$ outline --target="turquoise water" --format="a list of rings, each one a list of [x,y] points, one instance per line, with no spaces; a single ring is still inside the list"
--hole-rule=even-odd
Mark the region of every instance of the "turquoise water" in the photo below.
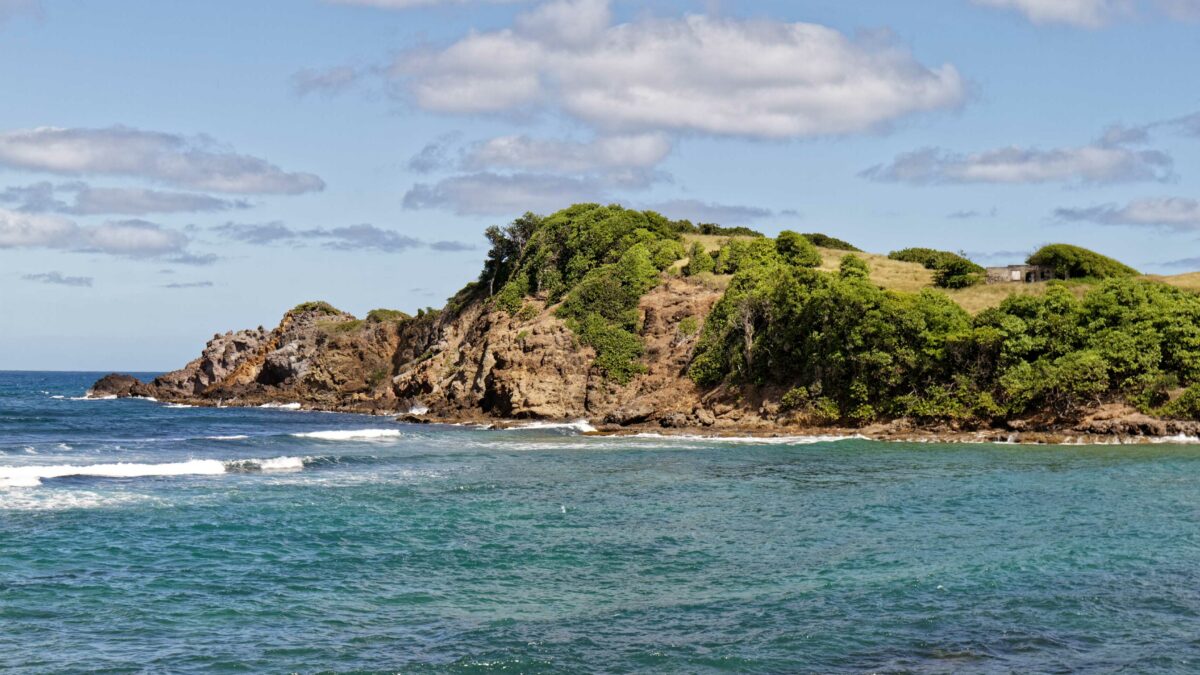
[[[786,443],[582,437],[573,429],[487,430],[396,425],[390,419],[284,410],[174,408],[142,400],[76,401],[96,374],[0,373],[0,670],[7,672],[924,672],[1197,672],[1200,662],[1200,446],[1042,447],[886,444],[856,440]]]

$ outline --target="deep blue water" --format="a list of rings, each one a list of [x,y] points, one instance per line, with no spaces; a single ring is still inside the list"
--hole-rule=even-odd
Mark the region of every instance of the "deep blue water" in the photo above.
[[[142,400],[76,401],[98,374],[0,373],[0,672],[108,672],[1181,672],[1200,671],[1200,445],[1061,447],[889,444],[855,440],[785,443],[585,437],[570,429],[496,430],[396,425],[391,419],[285,410],[176,408]]]

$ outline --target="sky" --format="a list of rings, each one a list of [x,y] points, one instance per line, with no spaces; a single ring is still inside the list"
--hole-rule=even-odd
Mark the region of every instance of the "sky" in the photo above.
[[[917,245],[965,252],[981,264],[1013,264],[1044,243],[1073,242],[1116,257],[1148,273],[1200,271],[1200,0],[758,0],[754,2],[582,0],[183,0],[0,0],[0,369],[164,371],[193,359],[213,333],[276,323],[290,306],[319,298],[360,316],[370,309],[437,307],[477,274],[486,252],[482,230],[530,211],[547,214],[577,201],[617,203],[694,221],[832,234],[876,253]]]

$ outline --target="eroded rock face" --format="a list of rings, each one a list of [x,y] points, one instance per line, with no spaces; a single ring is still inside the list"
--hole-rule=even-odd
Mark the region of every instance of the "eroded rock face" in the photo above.
[[[326,307],[288,313],[275,330],[252,329],[213,336],[196,360],[145,385],[113,381],[105,386],[123,392],[137,390],[160,399],[250,405],[266,402],[297,402],[317,408],[365,411],[401,411],[423,406],[436,418],[610,419],[614,424],[659,423],[674,426],[706,423],[711,416],[700,403],[698,391],[686,374],[698,328],[721,293],[686,280],[673,279],[651,291],[641,301],[646,372],[622,387],[610,382],[592,365],[595,356],[542,301],[528,300],[534,311],[514,316],[476,300],[454,316],[434,313],[399,321],[363,321]]]

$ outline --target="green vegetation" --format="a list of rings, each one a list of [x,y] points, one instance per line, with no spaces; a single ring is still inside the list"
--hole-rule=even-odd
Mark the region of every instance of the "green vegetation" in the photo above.
[[[806,233],[802,235],[815,246],[828,249],[852,252],[862,252],[862,250],[843,240],[820,233]]]
[[[708,235],[713,236],[744,237],[765,237],[762,233],[744,226],[726,227],[710,223],[703,223],[696,225],[687,220],[673,221],[672,225],[677,233]]]
[[[903,249],[888,254],[889,259],[920,264],[926,268],[935,272],[934,284],[940,288],[955,289],[965,288],[985,282],[985,269],[959,254],[933,249],[916,247]]]
[[[844,279],[854,278],[861,279],[868,279],[870,276],[870,269],[868,263],[858,256],[851,254],[847,254],[841,259],[839,267],[839,276]]]
[[[940,292],[901,293],[880,289],[855,273],[831,275],[775,261],[747,266],[739,271],[705,323],[689,374],[703,386],[729,381],[789,386],[783,406],[816,419],[860,423],[899,417],[981,423],[1047,409],[1066,418],[1097,402],[1122,399],[1148,410],[1197,417],[1200,410],[1200,295],[1149,281],[1122,279],[1106,280],[1079,299],[1059,283],[1051,283],[1044,296],[1015,295],[973,318]],[[1163,408],[1173,377],[1189,392]]]
[[[397,323],[411,319],[410,315],[402,311],[390,309],[373,309],[368,312],[366,320],[375,323],[385,323],[390,322]]]
[[[706,250],[704,245],[698,241],[693,243],[688,253],[689,260],[683,271],[686,276],[693,276],[698,274],[714,272],[715,267],[715,262],[712,256]]]
[[[316,312],[328,315],[340,315],[343,313],[328,303],[323,301],[311,301],[296,305],[289,313],[297,313]]]
[[[694,335],[700,330],[700,325],[696,317],[691,316],[687,316],[680,321],[678,325],[678,330],[679,334],[689,337]]]
[[[813,268],[820,266],[822,259],[815,246],[804,236],[792,231],[785,230],[779,234],[775,241],[776,251],[785,262],[794,266]]]
[[[578,204],[544,218],[528,213],[505,228],[491,227],[486,234],[492,246],[476,289],[484,290],[497,308],[517,314],[528,296],[542,297],[548,304],[563,303],[557,312],[582,342],[597,350],[596,364],[609,378],[624,383],[641,370],[642,339],[636,334],[639,298],[659,282],[659,273],[685,256],[679,233],[686,228],[652,211],[637,212],[614,205]]]
[[[364,324],[364,320],[355,319],[344,321],[326,321],[317,323],[319,327],[329,332],[342,334],[354,332],[362,328]]]
[[[1080,247],[1064,244],[1052,244],[1043,247],[1029,257],[1027,263],[1033,265],[1041,265],[1053,268],[1056,277],[1063,279],[1100,279],[1137,276],[1139,272],[1133,268],[1108,257]]]

